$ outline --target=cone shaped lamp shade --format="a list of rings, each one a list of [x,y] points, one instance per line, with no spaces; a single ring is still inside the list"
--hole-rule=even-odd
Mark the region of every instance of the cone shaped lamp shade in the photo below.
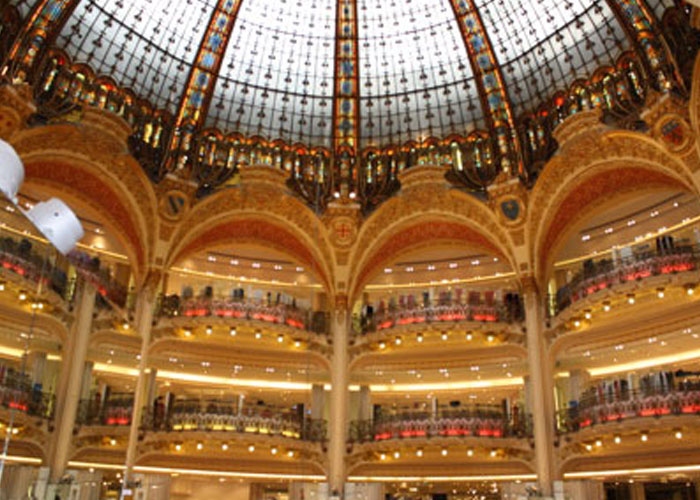
[[[19,156],[11,145],[4,141],[0,140],[0,191],[11,201],[16,202],[16,197],[20,187],[24,180],[25,173],[23,164]]]
[[[75,246],[78,241],[83,237],[84,233],[82,226],[78,219],[71,209],[62,201],[56,198],[52,198],[47,201],[38,204],[28,211],[25,214],[41,233],[64,255],[70,252]]]

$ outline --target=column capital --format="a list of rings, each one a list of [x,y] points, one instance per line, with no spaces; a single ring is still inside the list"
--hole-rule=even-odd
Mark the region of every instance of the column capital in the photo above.
[[[526,275],[519,278],[522,285],[522,290],[525,295],[530,294],[539,294],[539,287],[536,278],[532,275]]]

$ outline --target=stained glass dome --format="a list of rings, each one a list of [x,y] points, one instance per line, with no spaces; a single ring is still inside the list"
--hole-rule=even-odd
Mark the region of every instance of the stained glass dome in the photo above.
[[[177,114],[208,28],[225,2],[233,13],[229,32],[217,39],[221,44],[221,60],[208,95],[202,126],[269,139],[329,147],[333,142],[337,68],[339,0],[117,0],[80,0],[55,41],[76,63],[87,63],[97,74],[107,75],[156,107]],[[378,146],[465,133],[485,127],[485,97],[481,95],[459,18],[460,8],[474,9],[480,18],[493,60],[500,73],[515,116],[532,109],[578,78],[588,77],[598,66],[613,63],[630,45],[622,25],[606,0],[354,0],[357,65],[355,69],[358,137],[361,146]],[[659,13],[673,0],[651,0],[648,4]]]

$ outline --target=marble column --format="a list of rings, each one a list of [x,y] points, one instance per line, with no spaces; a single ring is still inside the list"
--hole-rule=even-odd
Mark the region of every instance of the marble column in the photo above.
[[[645,490],[644,483],[640,482],[635,482],[630,485],[630,500],[645,500]]]
[[[128,486],[133,475],[132,471],[135,464],[139,430],[141,423],[143,411],[142,403],[146,393],[146,384],[148,377],[147,367],[152,325],[156,295],[155,288],[145,287],[138,293],[137,299],[135,327],[142,340],[137,380],[135,385],[134,402],[126,455],[126,468],[124,476],[124,484]]]
[[[323,419],[324,414],[325,400],[325,395],[324,386],[321,384],[314,384],[312,387],[312,392],[310,414],[310,418],[314,420],[318,420]]]
[[[368,386],[360,386],[359,403],[359,419],[369,421],[367,420],[372,420],[373,414],[373,409],[372,405],[370,387]]]
[[[42,386],[42,390],[46,389],[43,382],[46,369],[47,358],[47,354],[44,352],[33,351],[28,354],[27,365],[31,373],[33,387],[38,384]]]
[[[94,363],[89,361],[85,363],[82,377],[81,388],[81,400],[89,400],[92,386],[93,375],[93,371]]]
[[[331,493],[335,491],[342,497],[346,474],[345,456],[346,452],[346,439],[348,424],[348,404],[349,400],[348,383],[348,339],[350,327],[350,314],[347,308],[338,308],[332,314],[331,323],[333,339],[333,348],[331,368],[331,398],[329,432],[329,489]]]
[[[536,468],[539,490],[543,496],[551,496],[553,492],[553,483],[555,475],[554,449],[553,445],[554,435],[554,413],[553,374],[543,330],[543,301],[534,280],[531,278],[524,281],[524,301],[526,317],[528,363],[531,394],[530,406],[532,413],[534,428]]]
[[[64,391],[57,395],[57,400],[61,402],[56,421],[57,427],[55,431],[50,456],[51,477],[52,481],[57,481],[64,474],[67,463],[80,397],[86,357],[91,329],[95,304],[96,289],[93,285],[85,281],[81,281],[77,297],[76,318],[70,332],[71,340],[68,344],[71,350],[64,350],[63,357],[62,376],[64,373]]]

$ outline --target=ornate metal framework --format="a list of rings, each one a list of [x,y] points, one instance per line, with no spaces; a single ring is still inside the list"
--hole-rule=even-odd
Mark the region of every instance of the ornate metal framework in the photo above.
[[[644,0],[606,0],[620,22],[632,44],[635,48],[654,89],[663,92],[675,88],[685,94],[684,84],[675,64],[669,48],[666,43],[653,13],[646,4]]]
[[[217,78],[240,7],[242,0],[219,0],[198,49],[178,111],[172,136],[170,140],[170,154],[168,159],[161,164],[159,178],[167,172],[190,169],[189,177],[196,177],[201,190],[207,191],[213,185],[219,185],[234,175],[238,167],[229,163],[212,161],[214,156],[204,154],[203,147],[193,136],[200,130],[210,105]]]
[[[13,63],[10,72],[12,78],[30,79],[47,47],[51,45],[80,0],[42,0],[35,5],[23,27],[19,32],[8,54],[7,61]]]
[[[495,142],[493,152],[498,155],[496,167],[488,177],[497,175],[501,171],[526,176],[520,156],[520,149],[511,102],[503,82],[504,81],[489,38],[486,32],[480,15],[473,0],[450,0],[452,5],[476,80],[491,139]],[[461,178],[460,171],[455,171],[456,178]],[[483,178],[486,182],[493,179]],[[469,180],[466,185],[472,185]]]

